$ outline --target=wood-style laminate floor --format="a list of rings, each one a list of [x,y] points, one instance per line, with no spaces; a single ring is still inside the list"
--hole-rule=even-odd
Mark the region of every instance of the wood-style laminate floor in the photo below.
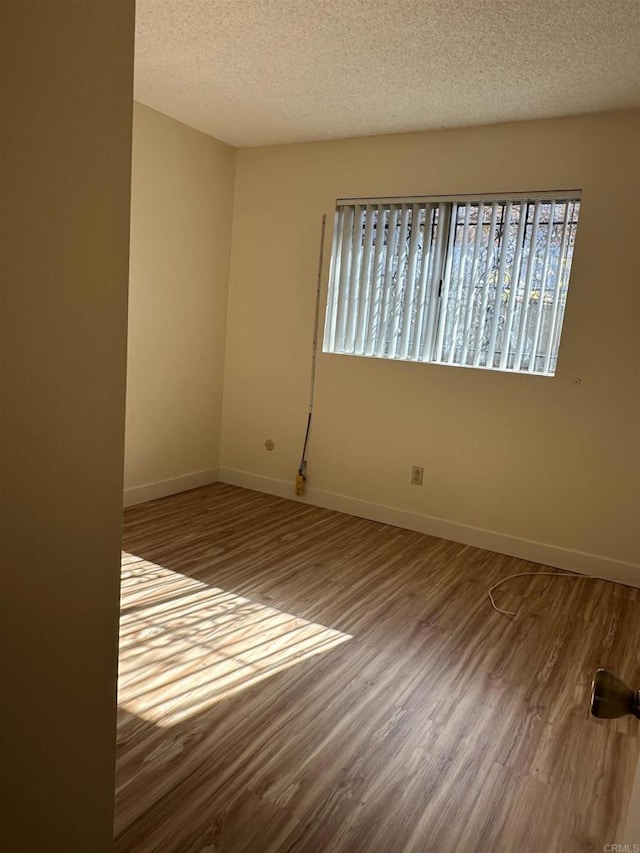
[[[268,853],[277,851],[369,853],[600,851],[614,841],[626,810],[638,753],[638,722],[630,718],[606,723],[588,717],[590,681],[597,666],[609,666],[634,683],[640,683],[640,591],[604,581],[528,577],[515,580],[495,592],[498,605],[518,612],[513,621],[491,610],[486,587],[510,573],[545,569],[524,561],[234,487],[217,484],[125,511],[115,844],[117,853]]]

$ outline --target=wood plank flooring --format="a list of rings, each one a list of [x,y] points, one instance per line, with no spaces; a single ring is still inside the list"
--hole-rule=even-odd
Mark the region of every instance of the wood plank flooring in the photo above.
[[[634,684],[640,684],[640,590],[592,579],[520,578],[495,591],[498,605],[517,612],[515,620],[492,611],[485,592],[491,584],[516,571],[549,570],[517,559],[218,483],[125,511],[115,838],[116,853],[317,853],[404,853],[600,851],[615,840],[626,810],[639,751],[638,722],[630,718],[606,723],[588,717],[590,681],[597,666],[609,666]]]

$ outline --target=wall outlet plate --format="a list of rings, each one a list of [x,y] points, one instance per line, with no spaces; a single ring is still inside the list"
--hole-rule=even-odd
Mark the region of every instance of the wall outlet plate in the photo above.
[[[410,483],[414,485],[422,486],[423,482],[423,475],[424,471],[423,467],[417,466],[412,467]]]

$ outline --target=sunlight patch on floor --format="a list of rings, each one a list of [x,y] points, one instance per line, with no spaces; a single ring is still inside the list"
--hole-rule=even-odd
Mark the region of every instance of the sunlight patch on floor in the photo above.
[[[159,726],[170,726],[310,657],[321,654],[350,639],[349,635],[205,583],[123,551],[122,560],[122,589],[118,699],[122,709]]]

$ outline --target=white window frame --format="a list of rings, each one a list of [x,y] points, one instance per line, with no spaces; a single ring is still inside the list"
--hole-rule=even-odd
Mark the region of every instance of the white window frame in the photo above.
[[[337,199],[323,346],[323,352],[551,376],[555,373],[581,199],[580,189],[521,193]]]

